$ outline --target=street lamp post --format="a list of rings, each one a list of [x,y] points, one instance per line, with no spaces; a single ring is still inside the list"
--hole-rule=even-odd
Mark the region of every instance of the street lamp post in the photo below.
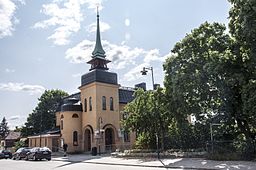
[[[42,126],[42,111],[40,114],[40,130],[39,139],[40,141],[39,144],[41,148],[41,140]]]
[[[150,70],[151,71],[152,81],[153,90],[155,90],[154,77],[153,71],[153,67],[143,67],[143,70],[141,72],[142,75],[147,75],[147,74],[148,71],[146,70]],[[157,155],[158,159],[160,159],[159,146],[159,139],[158,132],[156,132],[155,136],[156,134],[156,143]]]
[[[99,133],[98,141],[99,155],[101,155],[101,146],[100,145],[103,131],[103,129],[101,129],[101,124],[103,123],[102,118],[103,117],[99,117],[98,120],[98,135]]]
[[[214,150],[213,145],[213,139],[214,141],[213,136],[213,131],[212,127],[215,126],[219,126],[222,124],[214,123],[210,123],[210,128],[211,142],[211,150],[213,154],[213,148]]]
[[[153,71],[153,67],[143,67],[143,70],[141,72],[142,75],[147,75],[147,73],[148,71],[146,70],[151,70],[152,80],[153,91],[154,90],[155,90],[154,78]]]

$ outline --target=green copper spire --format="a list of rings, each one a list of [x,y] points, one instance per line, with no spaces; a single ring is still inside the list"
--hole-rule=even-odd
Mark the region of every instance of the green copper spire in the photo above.
[[[98,7],[97,8],[97,24],[96,39],[96,44],[93,52],[92,53],[93,57],[92,55],[92,58],[103,57],[105,58],[106,57],[105,55],[105,51],[104,51],[101,43],[100,34],[99,20],[99,16]]]

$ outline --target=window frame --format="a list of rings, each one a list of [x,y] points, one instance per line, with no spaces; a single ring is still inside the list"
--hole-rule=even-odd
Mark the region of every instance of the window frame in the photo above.
[[[89,111],[92,111],[92,97],[89,97]]]
[[[78,146],[78,132],[77,131],[73,131],[73,146]]]
[[[113,111],[114,111],[114,102],[113,97],[110,97],[110,110]]]
[[[87,98],[85,98],[84,101],[84,112],[87,112]]]
[[[106,96],[102,96],[102,110],[107,110],[106,100]]]

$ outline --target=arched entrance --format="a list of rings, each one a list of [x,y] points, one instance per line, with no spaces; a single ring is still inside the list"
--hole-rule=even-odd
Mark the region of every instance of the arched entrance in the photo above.
[[[115,150],[115,144],[114,146],[115,142],[115,138],[114,131],[112,128],[107,128],[105,131],[105,147],[106,147],[105,149],[108,153],[108,151],[112,151]]]
[[[91,151],[91,131],[88,129],[86,129],[84,133],[84,151],[86,152]]]

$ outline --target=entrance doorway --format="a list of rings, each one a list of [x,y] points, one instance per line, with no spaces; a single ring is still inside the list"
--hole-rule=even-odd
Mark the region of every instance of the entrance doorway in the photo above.
[[[115,139],[114,132],[112,128],[107,128],[105,131],[105,145],[106,149],[105,147],[106,152],[113,151],[115,150],[115,144],[114,146],[115,142]]]
[[[86,129],[84,133],[84,151],[87,152],[91,151],[91,133],[89,129]]]

